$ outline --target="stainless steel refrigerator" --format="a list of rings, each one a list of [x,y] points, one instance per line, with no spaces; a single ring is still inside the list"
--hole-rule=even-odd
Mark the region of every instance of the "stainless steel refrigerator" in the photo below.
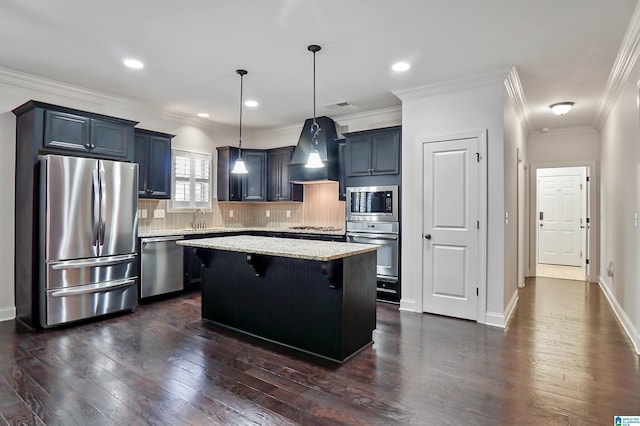
[[[55,155],[41,156],[40,246],[40,325],[47,327],[134,308],[138,300],[138,256],[136,252],[138,164]]]

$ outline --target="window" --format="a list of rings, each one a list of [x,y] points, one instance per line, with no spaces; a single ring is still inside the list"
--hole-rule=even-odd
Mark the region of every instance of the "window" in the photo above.
[[[211,154],[205,154],[175,149],[172,149],[172,188],[173,186],[171,205],[171,209],[189,209],[200,208],[207,209],[211,208]]]

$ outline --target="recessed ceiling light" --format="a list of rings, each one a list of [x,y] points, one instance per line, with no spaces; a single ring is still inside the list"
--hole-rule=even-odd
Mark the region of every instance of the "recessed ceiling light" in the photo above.
[[[394,64],[393,63],[392,70],[393,70],[397,72],[402,72],[406,71],[410,69],[410,64],[405,62],[398,62]]]
[[[256,107],[260,104],[257,101],[253,100],[249,100],[245,101],[244,105],[248,107]]]
[[[141,61],[134,59],[128,58],[130,59],[124,59],[123,63],[126,66],[133,69],[141,69],[145,66],[144,65]]]
[[[206,113],[198,113],[197,116],[201,118],[209,118],[210,116],[210,114]]]
[[[549,107],[553,112],[554,114],[559,115],[563,115],[569,112],[572,108],[574,104],[574,102],[559,102],[561,103],[556,103],[549,106]]]

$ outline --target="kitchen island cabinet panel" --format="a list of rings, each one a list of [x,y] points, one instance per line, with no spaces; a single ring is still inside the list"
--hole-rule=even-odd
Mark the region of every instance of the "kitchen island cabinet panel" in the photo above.
[[[343,362],[371,343],[376,321],[376,246],[348,243],[294,240],[268,237],[237,236],[179,241],[180,245],[197,248],[196,254],[202,259],[202,318],[215,324],[337,362]]]
[[[203,259],[202,310],[202,319],[248,334],[335,361],[342,362],[371,343],[376,321],[375,308],[376,304],[375,251],[328,262],[290,258],[252,255],[252,266],[245,253],[198,249],[198,255]]]

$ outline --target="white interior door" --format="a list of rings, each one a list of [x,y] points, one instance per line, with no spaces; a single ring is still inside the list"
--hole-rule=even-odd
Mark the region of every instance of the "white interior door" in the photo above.
[[[423,237],[423,311],[460,318],[477,319],[478,239],[478,231],[477,226],[479,197],[477,152],[479,143],[477,138],[423,143]]]
[[[587,198],[583,195],[584,188],[582,183],[586,181],[586,170],[583,166],[576,168],[538,169],[538,263],[571,266],[582,266],[582,243],[585,236],[586,217],[583,206]]]

